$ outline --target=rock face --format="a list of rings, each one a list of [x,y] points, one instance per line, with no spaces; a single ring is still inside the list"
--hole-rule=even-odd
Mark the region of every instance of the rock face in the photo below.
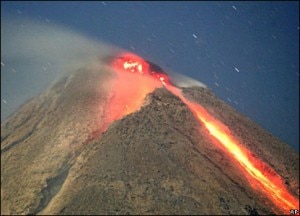
[[[244,176],[239,165],[212,143],[204,126],[198,123],[185,104],[178,98],[163,88],[157,89],[146,97],[144,105],[141,109],[114,122],[106,129],[105,120],[106,111],[105,103],[110,100],[110,95],[103,86],[104,75],[92,70],[88,71],[81,70],[68,77],[64,78],[47,91],[22,106],[17,112],[1,125],[1,214],[180,214],[269,214],[281,212],[266,199],[265,195],[254,190]],[[186,88],[182,90],[187,97],[201,104],[212,114],[228,126],[234,135],[250,150],[269,165],[283,177],[290,192],[299,198],[299,157],[298,153],[247,118],[238,113],[228,105],[219,99],[210,90],[203,88]]]

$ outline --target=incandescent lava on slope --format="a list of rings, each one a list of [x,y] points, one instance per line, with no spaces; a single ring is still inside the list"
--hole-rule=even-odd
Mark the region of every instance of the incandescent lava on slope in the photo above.
[[[231,156],[216,138],[212,138],[206,126],[196,118],[195,109],[200,103],[206,111],[230,128],[231,134],[252,153],[251,160],[255,157],[268,162],[269,166],[286,181],[286,188],[299,197],[299,168],[298,164],[299,156],[288,146],[272,136],[250,120],[240,115],[205,88],[184,88],[182,98],[175,92],[171,93],[173,87],[166,74],[159,67],[132,54],[124,54],[116,58],[109,58],[110,67],[84,68],[63,79],[47,91],[23,106],[9,119],[1,125],[1,213],[6,214],[167,214],[259,214],[288,213],[268,200],[266,194],[259,191],[261,187],[257,184],[258,190],[253,190],[251,182],[241,164]],[[187,103],[196,101],[195,107]]]
[[[187,100],[182,93],[172,86],[166,86],[171,92],[179,97],[190,109],[198,120],[203,124],[209,132],[209,134],[214,140],[214,142],[218,142],[222,144],[221,148],[242,166],[245,172],[245,175],[252,187],[259,192],[261,192],[272,201],[275,206],[276,204],[277,210],[274,206],[275,211],[280,214],[288,212],[292,209],[299,209],[299,200],[295,196],[291,194],[284,184],[284,181],[281,176],[276,173],[273,169],[262,161],[241,145],[241,144],[232,134],[229,128],[209,114],[205,109],[205,108],[198,104]]]
[[[205,109],[205,108],[194,102],[192,102],[186,99],[179,89],[172,85],[166,75],[162,70],[158,71],[153,71],[145,60],[133,54],[124,54],[112,61],[112,65],[118,69],[141,75],[150,75],[160,80],[165,87],[171,92],[178,97],[184,102],[199,121],[204,124],[210,135],[217,141],[222,144],[223,150],[239,163],[246,173],[245,172],[246,177],[253,188],[263,193],[276,205],[277,209],[282,209],[276,213],[288,212],[292,209],[299,209],[299,199],[289,193],[284,184],[284,180],[273,170],[266,164],[251,154],[251,152],[242,146],[236,138],[232,136],[229,128],[209,114]]]

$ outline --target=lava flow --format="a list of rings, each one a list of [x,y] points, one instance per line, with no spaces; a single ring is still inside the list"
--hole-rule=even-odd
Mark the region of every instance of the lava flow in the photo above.
[[[172,85],[168,78],[167,74],[161,70],[157,71],[152,69],[160,68],[152,63],[148,62],[133,54],[124,54],[124,55],[114,60],[111,64],[118,70],[122,72],[119,74],[127,74],[125,72],[136,74],[146,75],[146,77],[150,77],[160,81],[170,92],[177,96],[187,105],[194,115],[197,120],[204,125],[209,132],[213,140],[220,143],[224,151],[237,161],[246,173],[246,177],[254,189],[261,191],[274,203],[277,208],[282,210],[282,213],[287,213],[292,209],[299,209],[299,200],[290,194],[284,185],[282,178],[266,164],[252,155],[252,153],[241,145],[238,140],[233,137],[229,129],[222,123],[209,114],[204,107],[194,102],[187,100],[179,89]],[[115,98],[115,102],[113,106],[118,107],[120,103],[123,104],[130,104],[132,100],[124,101],[131,94],[136,95],[133,100],[136,100],[137,104],[131,104],[132,108],[130,112],[134,111],[140,106],[143,99],[146,94],[149,93],[159,86],[157,83],[154,85],[146,85],[148,81],[141,85],[135,78],[133,84],[129,87],[126,86],[123,90],[128,93],[124,94],[123,92]],[[140,86],[128,92],[131,88],[136,86],[136,85]]]
[[[209,132],[212,137],[213,137],[221,143],[227,153],[229,153],[241,166],[248,173],[247,178],[254,189],[258,189],[263,191],[267,196],[278,208],[283,210],[284,213],[290,212],[291,209],[299,209],[299,200],[292,196],[289,192],[285,187],[283,182],[280,176],[268,166],[264,163],[258,159],[253,157],[250,151],[244,148],[231,134],[230,130],[223,124],[210,115],[205,109],[205,108],[196,103],[188,101],[183,95],[180,90],[173,86],[167,85],[167,89],[175,95],[177,95],[189,108],[195,116],[197,120],[203,123],[206,128]]]

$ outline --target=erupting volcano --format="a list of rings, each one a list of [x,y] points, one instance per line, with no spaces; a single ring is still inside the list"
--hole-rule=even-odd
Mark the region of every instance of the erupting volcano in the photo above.
[[[299,155],[288,146],[272,136],[250,120],[242,116],[211,93],[208,89],[200,87],[180,88],[159,66],[132,53],[123,53],[103,59],[105,64],[94,68],[82,68],[72,75],[64,78],[45,93],[27,103],[1,126],[1,173],[2,214],[190,214],[289,214],[291,210],[299,210]]]

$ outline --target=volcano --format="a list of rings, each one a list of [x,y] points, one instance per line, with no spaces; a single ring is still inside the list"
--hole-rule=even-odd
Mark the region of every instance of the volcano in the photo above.
[[[132,73],[115,73],[111,67],[106,65],[83,67],[65,76],[43,93],[24,104],[14,114],[1,124],[1,214],[148,214],[244,214],[290,214],[291,209],[295,214],[299,208],[299,154],[290,147],[221,100],[207,88],[197,86],[183,87],[174,86],[163,71],[157,73],[150,70],[149,74],[143,75],[141,67],[147,67],[147,63],[140,65],[134,62],[126,62],[126,66]],[[225,137],[218,139],[206,124],[206,120],[194,110],[198,105],[226,127],[225,131],[239,143],[239,149],[232,150],[232,154],[221,144]],[[258,180],[253,180],[252,171],[246,171],[244,163],[236,159],[245,151],[247,158],[259,173],[270,182],[270,186],[265,186]],[[150,69],[162,69],[150,63]],[[270,187],[274,194],[266,190]],[[136,72],[142,74],[137,77]]]

